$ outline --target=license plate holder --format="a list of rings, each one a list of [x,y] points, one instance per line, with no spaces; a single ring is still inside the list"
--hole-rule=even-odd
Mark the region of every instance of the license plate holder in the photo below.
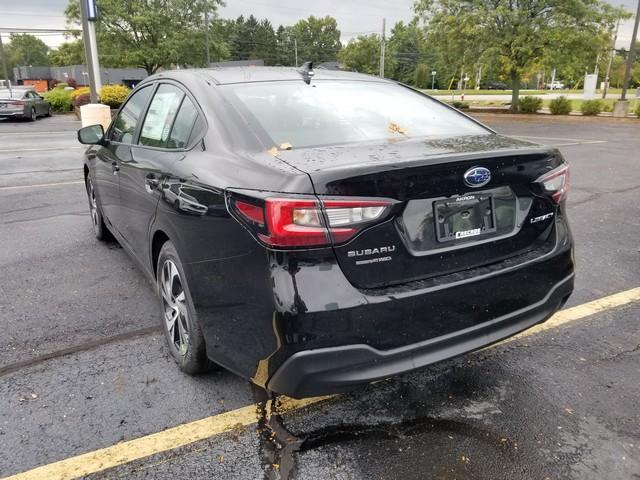
[[[491,194],[475,193],[474,194],[462,195],[442,200],[435,201],[433,205],[434,211],[435,230],[438,242],[452,242],[473,241],[496,232],[495,205]]]

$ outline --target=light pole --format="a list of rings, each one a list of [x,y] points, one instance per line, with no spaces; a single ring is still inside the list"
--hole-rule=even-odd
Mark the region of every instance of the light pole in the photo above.
[[[207,68],[209,68],[211,61],[210,56],[209,33],[209,29],[208,6],[206,0],[204,3],[204,13],[205,35],[205,42],[206,50]]]
[[[10,97],[12,97],[12,87],[11,82],[9,78],[8,73],[6,61],[3,44],[2,43],[2,36],[0,32],[0,59],[2,63],[3,70],[6,83],[10,93]]]
[[[87,64],[91,103],[98,103],[98,93],[101,87],[101,83],[95,29],[95,22],[97,15],[95,0],[79,0],[80,4],[81,16],[86,62]]]
[[[612,48],[610,52],[606,74],[605,78],[605,82],[603,90],[602,99],[606,99],[608,89],[610,80],[610,75],[612,66],[613,58],[615,54],[615,47],[617,39],[619,28],[621,18],[619,16],[616,26],[613,41]]]
[[[380,63],[379,67],[380,67],[379,77],[384,79],[385,59],[385,47],[386,49],[385,40],[386,20],[384,17],[382,20],[382,30],[380,50]]]
[[[432,90],[435,90],[435,79],[437,72],[438,71],[434,70],[431,72],[432,78]]]
[[[631,75],[631,71],[635,57],[635,46],[640,20],[640,0],[638,0],[638,3],[633,32],[631,40],[631,44],[627,60],[621,98],[621,101],[626,101],[626,96],[629,85]]]

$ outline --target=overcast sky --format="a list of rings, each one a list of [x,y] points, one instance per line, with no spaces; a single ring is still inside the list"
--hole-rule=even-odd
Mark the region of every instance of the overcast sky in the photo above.
[[[303,18],[313,15],[320,16],[331,15],[336,18],[344,42],[357,35],[381,31],[382,17],[387,19],[387,31],[399,20],[407,21],[411,19],[414,0],[327,0],[314,2],[295,0],[226,0],[227,5],[219,10],[222,18],[235,18],[241,14],[246,16],[253,14],[259,19],[268,18],[275,27],[281,24],[290,25]],[[0,28],[42,28],[61,29],[65,27],[64,10],[69,0],[0,0]],[[629,47],[632,33],[632,22],[628,21],[622,27],[619,35],[618,46]],[[50,46],[55,47],[65,40],[63,36],[54,34],[38,34],[42,40]],[[635,10],[638,0],[608,0],[611,4],[626,5],[628,10]],[[8,34],[4,33],[3,38],[7,38]]]

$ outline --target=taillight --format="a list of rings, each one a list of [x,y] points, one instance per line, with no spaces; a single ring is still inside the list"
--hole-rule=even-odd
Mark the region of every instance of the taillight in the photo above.
[[[319,199],[310,196],[298,197],[268,197],[261,200],[245,200],[241,198],[230,197],[228,203],[231,213],[250,229],[259,240],[270,246],[282,248],[291,247],[317,247],[346,242],[351,239],[364,228],[387,217],[393,204],[392,200],[346,199]]]
[[[24,106],[25,102],[23,101],[13,101],[9,104],[16,106]]]
[[[569,188],[569,166],[565,164],[545,174],[536,180],[536,183],[541,185],[545,193],[549,194],[554,203],[558,204],[565,200],[567,196]]]

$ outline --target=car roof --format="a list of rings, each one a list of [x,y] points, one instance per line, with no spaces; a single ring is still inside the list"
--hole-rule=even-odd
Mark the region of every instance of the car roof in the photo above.
[[[149,78],[171,78],[180,79],[186,76],[199,77],[219,85],[241,83],[276,81],[286,81],[303,80],[300,71],[294,67],[276,67],[245,66],[241,67],[217,67],[201,69],[188,69],[164,71]],[[380,82],[390,82],[373,76],[352,72],[319,68],[314,70],[312,80],[354,80]]]

